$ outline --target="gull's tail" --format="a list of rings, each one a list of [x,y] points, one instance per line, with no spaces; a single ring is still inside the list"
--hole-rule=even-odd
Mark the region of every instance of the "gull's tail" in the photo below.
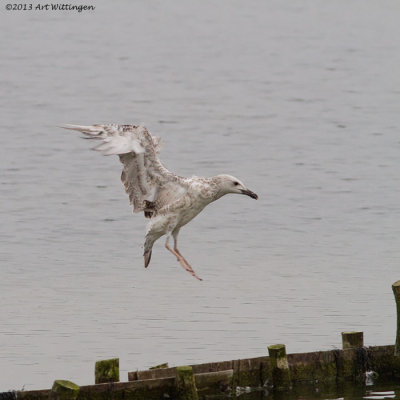
[[[159,236],[158,237],[154,237],[154,236],[150,234],[150,235],[147,234],[145,238],[144,249],[144,255],[143,253],[144,259],[144,267],[147,268],[150,262],[152,253],[152,248],[154,243],[157,239]]]
[[[144,264],[145,268],[147,268],[150,262],[152,253],[152,250],[149,251],[144,253]]]

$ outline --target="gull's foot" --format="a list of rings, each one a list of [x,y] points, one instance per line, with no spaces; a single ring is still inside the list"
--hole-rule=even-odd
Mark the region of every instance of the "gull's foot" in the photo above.
[[[178,259],[178,260],[183,268],[187,271],[194,277],[200,281],[202,281],[202,280],[195,272],[187,261],[182,257],[183,258]]]

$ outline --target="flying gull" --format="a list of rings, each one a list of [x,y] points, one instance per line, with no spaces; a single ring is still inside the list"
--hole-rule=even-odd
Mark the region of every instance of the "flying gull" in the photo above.
[[[150,219],[146,231],[144,247],[144,266],[148,267],[151,257],[153,244],[162,236],[166,235],[165,247],[175,256],[183,268],[196,278],[201,280],[194,271],[189,263],[178,250],[177,240],[180,229],[189,222],[203,210],[205,206],[229,193],[244,194],[254,199],[258,198],[257,194],[247,189],[243,183],[235,177],[225,174],[209,177],[195,177],[187,178],[178,176],[166,169],[158,158],[160,150],[160,138],[151,135],[147,129],[143,126],[109,124],[103,125],[98,125],[89,126],[73,125],[66,125],[62,128],[79,131],[84,134],[86,139],[93,139],[102,142],[93,149],[99,151],[106,155],[118,155],[123,167],[121,179],[130,200],[134,213],[143,212],[145,217]],[[174,242],[174,247],[170,248],[169,241],[172,235]]]

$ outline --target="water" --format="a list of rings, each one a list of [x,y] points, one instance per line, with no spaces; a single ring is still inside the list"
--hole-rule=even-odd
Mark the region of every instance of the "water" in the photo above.
[[[344,385],[338,385],[337,387],[327,388],[298,387],[289,392],[280,392],[276,393],[263,389],[257,389],[243,388],[242,392],[237,398],[241,400],[297,400],[301,399],[306,400],[328,399],[337,400],[373,400],[396,399],[400,399],[400,388],[398,382],[392,381],[381,381],[383,382],[371,384],[367,386],[349,383]]]
[[[367,1],[254,1],[251,5],[235,0],[191,2],[131,1],[109,2],[97,0],[95,12],[1,12],[0,71],[1,153],[0,390],[49,388],[54,379],[69,379],[79,384],[92,384],[95,360],[120,356],[122,381],[128,372],[169,361],[170,365],[226,360],[266,355],[268,345],[284,342],[289,353],[341,347],[340,331],[364,330],[366,345],[392,344],[395,336],[395,308],[390,285],[399,278],[400,232],[399,138],[400,64],[398,11],[400,3]],[[119,160],[88,151],[88,143],[56,127],[62,123],[142,122],[165,141],[161,158],[169,169],[184,176],[232,173],[260,196],[257,202],[245,196],[228,196],[213,204],[181,231],[180,249],[204,281],[198,282],[185,272],[159,241],[156,245],[150,267],[143,269],[142,249],[145,221],[141,216],[133,216],[119,179]]]

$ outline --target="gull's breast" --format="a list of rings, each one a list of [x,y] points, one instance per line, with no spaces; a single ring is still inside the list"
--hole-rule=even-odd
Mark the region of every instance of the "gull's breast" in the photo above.
[[[180,210],[178,220],[178,226],[180,227],[185,225],[189,222],[201,212],[208,203],[203,201],[202,200],[201,198],[193,196],[188,196],[188,200],[185,205],[185,207]]]

